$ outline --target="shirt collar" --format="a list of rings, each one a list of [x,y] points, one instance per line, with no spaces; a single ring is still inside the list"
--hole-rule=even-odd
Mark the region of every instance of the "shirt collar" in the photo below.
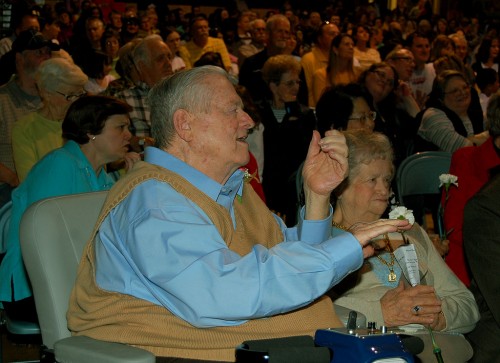
[[[195,187],[206,194],[215,201],[229,209],[228,200],[232,204],[236,195],[242,197],[244,170],[236,170],[229,178],[224,185],[217,182],[198,170],[170,154],[164,151],[154,147],[147,147],[145,150],[145,161],[162,167],[178,174],[184,178]]]

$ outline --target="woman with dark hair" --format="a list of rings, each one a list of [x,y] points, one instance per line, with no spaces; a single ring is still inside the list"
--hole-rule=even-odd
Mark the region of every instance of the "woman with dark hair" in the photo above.
[[[114,184],[114,179],[106,173],[105,164],[124,158],[128,169],[141,158],[137,153],[128,153],[131,134],[129,130],[130,122],[128,114],[131,106],[118,100],[102,96],[87,96],[77,100],[70,106],[62,125],[62,135],[66,142],[64,146],[51,152],[33,166],[27,177],[12,194],[12,209],[9,229],[7,233],[6,254],[0,266],[0,298],[8,315],[15,319],[27,321],[37,321],[36,311],[28,278],[24,269],[19,240],[19,225],[24,211],[32,204],[44,198],[70,194],[107,190]]]
[[[496,73],[500,72],[499,66],[500,60],[500,42],[498,37],[490,36],[485,36],[482,41],[478,49],[476,56],[476,62],[472,66],[473,70],[477,73],[481,68],[492,68],[498,72]]]
[[[366,100],[365,92],[362,86],[356,83],[351,83],[346,85],[341,85],[327,89],[321,97],[316,106],[317,129],[323,136],[329,129],[344,130],[348,130],[362,128],[372,131],[374,130],[376,113],[372,111]]]
[[[370,40],[372,33],[369,27],[365,25],[359,24],[353,30],[353,38],[355,39],[354,56],[359,62],[362,70],[369,68],[373,64],[381,62],[381,57],[379,52],[375,49],[370,47]]]
[[[408,141],[413,139],[416,134],[418,126],[408,110],[404,109],[406,104],[400,102],[395,92],[399,84],[399,79],[397,71],[392,66],[385,62],[374,64],[361,74],[358,82],[366,91],[367,102],[376,114],[375,125],[374,130],[385,134],[389,139],[394,147],[395,155],[395,165],[398,166],[403,159],[409,154]]]

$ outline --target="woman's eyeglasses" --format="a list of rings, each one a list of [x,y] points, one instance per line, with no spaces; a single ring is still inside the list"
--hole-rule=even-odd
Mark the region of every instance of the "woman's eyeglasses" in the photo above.
[[[352,120],[364,122],[371,121],[375,121],[376,117],[376,112],[372,111],[371,111],[363,113],[359,116],[354,117],[350,117],[349,120]]]
[[[389,78],[389,76],[384,72],[378,70],[377,70],[370,71],[373,73],[382,81],[387,85],[391,86],[389,87],[394,87],[395,81],[393,78]]]
[[[470,85],[467,84],[467,85],[450,90],[452,91],[444,92],[445,95],[451,95],[455,97],[458,97],[463,94],[468,94],[470,91]]]
[[[54,91],[57,93],[63,96],[64,96],[67,101],[75,101],[75,100],[80,98],[86,95],[87,93],[88,92],[83,92],[76,94],[66,94],[58,91]]]

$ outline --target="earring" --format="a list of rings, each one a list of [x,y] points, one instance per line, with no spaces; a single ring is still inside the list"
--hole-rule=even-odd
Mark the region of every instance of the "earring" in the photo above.
[[[91,139],[92,141],[96,139],[96,136],[93,136]]]

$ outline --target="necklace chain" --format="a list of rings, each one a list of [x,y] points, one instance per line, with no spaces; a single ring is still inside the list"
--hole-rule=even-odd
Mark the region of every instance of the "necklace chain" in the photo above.
[[[340,229],[345,230],[343,231],[348,231],[349,229],[347,227],[332,220],[332,225],[337,228]]]

